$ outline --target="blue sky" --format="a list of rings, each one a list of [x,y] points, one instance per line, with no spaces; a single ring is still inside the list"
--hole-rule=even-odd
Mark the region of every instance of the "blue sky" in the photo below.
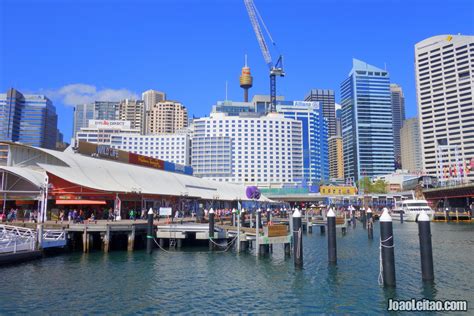
[[[49,1],[0,0],[0,91],[13,86],[23,92],[44,93],[54,100],[59,116],[59,126],[69,140],[72,127],[72,103],[97,97],[117,98],[136,95],[147,89],[166,91],[169,99],[182,101],[188,108],[190,113],[199,116],[207,115],[215,101],[225,99],[225,82],[228,81],[228,100],[241,100],[244,95],[237,82],[247,53],[254,81],[250,94],[269,94],[268,70],[264,62],[243,3],[239,0],[193,0],[173,1],[117,0]],[[289,100],[303,99],[310,88],[333,88],[339,98],[339,86],[350,71],[352,57],[357,58],[381,68],[386,66],[392,81],[401,85],[405,92],[408,117],[416,115],[416,99],[414,75],[414,44],[431,36],[442,34],[474,34],[474,1],[409,1],[374,0],[346,1],[327,0],[301,1],[255,0],[256,5],[285,59],[286,77],[278,80],[276,89]]]

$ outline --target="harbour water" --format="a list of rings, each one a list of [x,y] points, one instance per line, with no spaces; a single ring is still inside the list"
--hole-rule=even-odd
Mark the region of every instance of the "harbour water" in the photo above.
[[[116,251],[105,254],[99,251],[86,254],[76,252],[63,254],[28,263],[0,268],[0,314],[24,313],[87,314],[177,313],[190,314],[215,313],[274,313],[283,314],[352,313],[378,314],[386,310],[388,298],[404,299],[421,298],[445,300],[468,300],[469,311],[474,308],[474,297],[472,293],[474,281],[474,224],[432,223],[432,232],[435,279],[434,284],[424,284],[421,280],[417,223],[394,224],[397,288],[385,289],[378,284],[379,266],[379,223],[375,223],[374,240],[368,240],[367,233],[358,221],[356,229],[349,228],[344,237],[338,229],[337,244],[338,266],[327,266],[327,235],[321,235],[316,227],[313,234],[304,235],[304,269],[295,269],[292,258],[285,257],[282,246],[276,247],[270,256],[257,258],[251,253],[238,254],[234,252],[209,252],[207,248],[187,248],[169,253],[156,249],[151,257],[142,250],[132,252]]]

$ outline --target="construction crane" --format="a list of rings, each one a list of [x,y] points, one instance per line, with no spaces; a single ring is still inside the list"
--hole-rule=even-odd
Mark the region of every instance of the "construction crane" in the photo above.
[[[265,61],[268,66],[270,70],[270,112],[276,112],[276,76],[284,77],[285,73],[283,69],[283,56],[279,55],[277,62],[274,64],[269,50],[261,29],[260,24],[261,23],[265,30],[268,36],[272,43],[272,45],[276,47],[276,44],[273,40],[268,30],[253,1],[254,0],[244,0],[245,5],[253,28],[255,33],[262,53]]]

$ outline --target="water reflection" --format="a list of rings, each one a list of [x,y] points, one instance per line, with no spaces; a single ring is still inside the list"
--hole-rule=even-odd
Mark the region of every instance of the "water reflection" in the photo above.
[[[166,252],[156,249],[151,256],[143,250],[133,252],[113,251],[107,254],[97,251],[86,254],[79,252],[46,258],[42,260],[0,269],[2,283],[7,285],[0,288],[0,314],[27,313],[32,310],[44,313],[79,314],[106,313],[110,314],[153,313],[165,314],[178,313],[190,314],[215,313],[231,314],[248,313],[306,314],[325,313],[345,313],[374,314],[385,313],[389,298],[406,299],[417,298],[440,299],[467,299],[470,306],[474,306],[474,299],[471,294],[474,277],[468,268],[473,264],[474,225],[433,224],[432,229],[436,283],[422,282],[416,224],[406,223],[402,225],[394,223],[397,288],[385,288],[378,285],[379,263],[379,226],[374,225],[374,241],[368,240],[367,233],[359,224],[355,230],[349,229],[345,237],[337,235],[338,266],[328,265],[327,246],[327,235],[320,235],[317,230],[312,234],[304,235],[304,269],[295,269],[293,258],[285,256],[282,244],[275,246],[272,254],[257,258],[251,253],[221,252],[210,253],[207,247],[195,248],[185,248],[181,251]]]

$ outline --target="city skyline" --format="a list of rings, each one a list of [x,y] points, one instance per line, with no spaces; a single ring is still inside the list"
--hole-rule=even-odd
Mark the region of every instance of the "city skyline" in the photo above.
[[[51,98],[58,110],[58,124],[67,141],[72,129],[73,100],[96,101],[116,101],[92,99],[98,96],[113,98],[138,97],[149,88],[167,92],[169,99],[181,101],[189,110],[190,115],[207,116],[216,100],[222,100],[226,94],[226,81],[228,81],[228,100],[242,101],[239,77],[245,53],[255,81],[249,95],[268,94],[268,73],[242,2],[236,1],[217,3],[186,2],[182,3],[121,2],[117,6],[107,1],[70,3],[33,3],[26,1],[4,1],[0,4],[2,44],[19,38],[26,39],[28,50],[21,46],[1,47],[0,76],[0,92],[13,87],[25,93],[39,93]],[[426,38],[441,34],[474,34],[470,16],[474,5],[467,1],[455,1],[450,7],[458,13],[456,17],[445,14],[443,2],[431,2],[427,7],[424,1],[402,5],[398,2],[380,3],[369,1],[354,3],[344,1],[339,3],[271,2],[257,1],[259,10],[285,58],[287,77],[277,81],[277,93],[291,100],[303,100],[306,92],[314,88],[336,90],[336,102],[340,103],[339,84],[346,75],[353,57],[378,65],[386,65],[392,80],[404,89],[407,117],[416,116],[416,105],[414,62],[414,44]],[[120,21],[137,13],[142,23],[131,25]],[[165,14],[159,19],[149,19],[155,5]],[[138,44],[152,35],[156,37],[155,43]],[[404,16],[404,26],[400,25],[397,21],[399,15]],[[317,41],[307,41],[307,35],[314,36]],[[374,23],[380,23],[380,28],[368,28]],[[285,16],[286,24],[276,17]],[[327,14],[313,14],[324,9]],[[142,10],[142,4],[149,6],[148,10]],[[157,50],[160,45],[170,49]],[[360,19],[362,14],[372,19]],[[352,34],[346,33],[350,25]],[[78,14],[68,15],[72,10]]]

